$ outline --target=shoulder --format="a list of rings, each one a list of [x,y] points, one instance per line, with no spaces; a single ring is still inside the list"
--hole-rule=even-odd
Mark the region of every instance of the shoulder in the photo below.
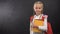
[[[35,16],[30,16],[30,20],[31,19]]]
[[[32,21],[34,17],[34,15],[30,16],[30,21]]]
[[[48,18],[48,15],[44,15],[44,13],[42,17],[47,18]]]

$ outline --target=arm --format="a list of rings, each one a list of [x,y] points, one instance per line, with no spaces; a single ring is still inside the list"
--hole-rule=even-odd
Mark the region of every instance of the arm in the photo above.
[[[33,34],[32,27],[32,22],[30,22],[30,34]]]
[[[51,25],[48,21],[48,29],[46,33],[49,34],[53,34],[52,27],[51,29]]]
[[[30,32],[32,27],[32,22],[30,22]]]
[[[32,27],[33,16],[31,16],[30,19],[30,32]]]
[[[30,34],[33,34],[32,27],[32,22],[33,16],[31,16],[30,19]]]
[[[44,21],[44,26],[38,26],[38,28],[44,31],[47,31],[47,16],[45,16]]]

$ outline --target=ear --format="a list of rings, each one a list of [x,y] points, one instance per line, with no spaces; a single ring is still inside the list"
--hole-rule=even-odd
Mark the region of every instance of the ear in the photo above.
[[[33,8],[34,10],[34,5]]]

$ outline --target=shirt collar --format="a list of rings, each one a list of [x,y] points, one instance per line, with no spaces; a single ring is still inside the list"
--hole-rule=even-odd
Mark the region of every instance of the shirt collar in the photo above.
[[[38,17],[42,15],[43,17],[43,14],[39,14],[41,15],[36,16],[38,15],[34,15],[34,17]]]

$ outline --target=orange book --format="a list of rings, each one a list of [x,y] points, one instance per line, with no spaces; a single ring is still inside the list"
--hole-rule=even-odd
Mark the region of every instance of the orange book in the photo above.
[[[39,26],[43,26],[44,24],[43,25],[43,20],[39,19],[35,19],[34,22],[35,25]],[[37,28],[33,28],[33,31],[36,32],[40,32],[42,31]]]

